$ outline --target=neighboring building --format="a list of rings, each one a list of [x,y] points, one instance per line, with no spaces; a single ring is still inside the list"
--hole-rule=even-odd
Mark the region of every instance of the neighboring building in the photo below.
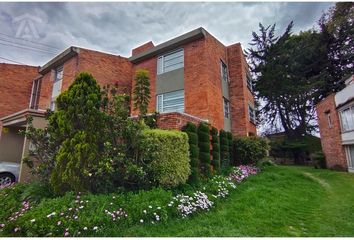
[[[70,47],[42,67],[35,70],[36,74],[32,74],[31,79],[28,79],[26,85],[20,85],[16,83],[17,77],[9,78],[18,88],[26,98],[25,104],[17,105],[12,111],[8,108],[7,115],[1,117],[2,127],[0,125],[0,161],[20,163],[22,158],[27,155],[30,144],[24,137],[18,134],[19,130],[25,130],[27,123],[27,117],[32,116],[34,127],[43,128],[46,126],[47,122],[44,117],[47,108],[55,110],[55,100],[61,92],[68,88],[78,73],[86,71],[92,74],[101,86],[109,84],[118,86],[121,91],[130,94],[131,89],[132,69],[131,63],[125,58],[118,56],[76,47]],[[20,181],[26,181],[28,178],[28,171],[20,170]],[[19,97],[13,100],[15,103],[19,98],[19,103],[22,99]],[[21,168],[27,167],[21,164]],[[13,92],[11,90],[5,94]]]
[[[0,97],[0,118],[12,113],[29,107],[28,106],[31,92],[32,84],[33,79],[38,75],[38,71],[39,67],[30,66],[4,63],[0,63],[0,88],[1,92]]]
[[[188,33],[156,46],[150,42],[132,50],[132,55],[129,59],[123,57],[76,47],[70,47],[47,63],[30,76],[28,74],[27,85],[18,86],[18,90],[23,92],[22,96],[24,104],[13,107],[7,107],[7,112],[0,116],[0,121],[3,125],[2,130],[0,126],[0,161],[21,163],[20,177],[20,181],[26,181],[29,177],[25,165],[20,162],[22,158],[27,155],[31,144],[24,137],[14,133],[27,127],[27,118],[32,115],[34,127],[43,128],[47,125],[44,115],[47,108],[55,110],[55,100],[61,93],[69,87],[78,73],[85,71],[91,73],[100,85],[118,85],[120,91],[130,95],[134,86],[134,72],[139,69],[145,69],[149,71],[151,91],[151,99],[148,112],[159,112],[158,127],[168,129],[181,129],[188,121],[196,123],[204,121],[217,128],[230,131],[235,135],[247,136],[256,134],[254,98],[252,91],[252,82],[246,61],[239,43],[226,47],[201,27]],[[9,77],[8,82],[16,82],[16,77]],[[131,111],[132,116],[138,115],[136,111]],[[0,105],[4,101],[0,97]]]
[[[346,87],[337,93],[333,93],[316,105],[321,138],[322,149],[326,157],[327,166],[330,168],[346,170],[354,173],[354,74],[345,81]]]
[[[254,98],[252,92],[252,81],[244,55],[240,44],[225,46],[201,27],[185,34],[156,46],[151,41],[132,50],[132,55],[129,59],[133,64],[133,72],[141,68],[148,70],[150,74],[151,93],[152,97],[149,106],[149,112],[158,111],[167,120],[158,122],[162,127],[173,128],[179,128],[186,122],[186,118],[193,118],[197,121],[202,119],[207,121],[216,128],[230,131],[235,135],[256,135]],[[136,115],[137,111],[133,111],[131,115]]]

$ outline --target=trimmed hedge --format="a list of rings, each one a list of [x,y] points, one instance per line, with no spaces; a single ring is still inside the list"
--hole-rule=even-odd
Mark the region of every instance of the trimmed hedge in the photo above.
[[[199,168],[199,155],[198,140],[197,129],[196,125],[190,122],[189,122],[183,127],[182,131],[183,131],[188,135],[189,147],[190,158],[191,172],[188,181],[191,184],[195,184],[199,182],[200,175]]]
[[[219,142],[218,131],[216,128],[212,128],[210,134],[211,132],[212,140],[212,163],[215,172],[219,172],[220,170],[220,146]]]
[[[230,162],[229,145],[229,141],[227,136],[227,132],[223,131],[225,130],[220,130],[219,136],[220,140],[220,152],[221,168],[224,169],[228,168],[230,166]]]
[[[229,164],[235,166],[233,146],[233,136],[231,132],[226,132],[228,140],[229,150]]]
[[[210,143],[209,126],[203,123],[200,123],[198,127],[198,131],[199,149],[200,152],[199,157],[201,164],[201,168],[204,176],[209,177],[211,176],[211,168],[210,147]]]
[[[143,151],[143,158],[147,165],[147,172],[151,181],[154,185],[165,187],[174,187],[186,183],[191,171],[190,168],[189,149],[188,138],[187,134],[179,131],[173,131],[157,129],[149,130],[143,130],[142,139],[144,148]]]
[[[243,164],[256,164],[261,160],[267,156],[267,150],[269,150],[269,146],[267,141],[263,138],[255,136],[250,136],[252,137],[238,137],[234,139],[233,143],[233,147],[235,154],[235,159],[238,163]]]

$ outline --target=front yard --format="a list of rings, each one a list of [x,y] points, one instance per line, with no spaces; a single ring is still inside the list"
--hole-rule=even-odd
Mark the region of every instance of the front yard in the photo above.
[[[299,236],[303,237],[312,236],[354,236],[354,175],[345,173],[301,167],[292,167],[278,166],[269,168],[265,171],[248,179],[235,190],[228,198],[209,213],[197,215],[189,219],[181,219],[158,225],[138,226],[121,231],[117,229],[108,229],[101,235],[110,236],[229,236]]]

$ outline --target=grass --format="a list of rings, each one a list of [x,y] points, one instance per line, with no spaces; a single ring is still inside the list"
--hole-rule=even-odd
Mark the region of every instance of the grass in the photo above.
[[[256,176],[251,177],[237,188],[229,197],[210,212],[194,216],[188,219],[178,219],[156,225],[139,225],[126,229],[113,228],[102,231],[103,236],[187,236],[193,237],[202,236],[291,236],[295,237],[320,236],[354,236],[354,174],[315,169],[303,167],[292,167],[279,166],[270,168]]]

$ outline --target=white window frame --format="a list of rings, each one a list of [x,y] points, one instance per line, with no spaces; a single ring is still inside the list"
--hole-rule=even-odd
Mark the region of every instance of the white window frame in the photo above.
[[[222,80],[228,83],[229,83],[229,72],[227,64],[221,59],[220,58],[220,62],[221,76]],[[227,70],[225,71],[224,72],[224,67]],[[226,73],[226,77],[225,75]]]
[[[42,78],[39,78],[34,80],[33,79],[32,88],[30,101],[29,108],[32,109],[38,109],[40,91]]]
[[[354,172],[354,159],[353,162],[351,158],[354,157],[354,156],[351,156],[350,147],[353,147],[354,149],[354,145],[348,145],[346,146],[345,146],[347,161],[348,169],[350,172]]]
[[[63,78],[64,74],[64,66],[62,65],[58,67],[57,67],[54,72],[54,76],[53,83],[51,99],[50,108],[53,112],[56,108],[56,103],[55,105],[56,98],[60,95],[61,91]],[[57,94],[54,92],[55,86],[58,86],[58,91],[59,93]],[[61,70],[61,75],[60,79],[58,78],[58,74]],[[55,94],[57,95],[54,95]]]
[[[184,49],[182,48],[180,48],[162,55],[158,57],[157,62],[157,73],[158,75],[175,70],[182,68],[184,68]],[[178,56],[171,59],[182,57],[182,62],[179,62],[166,67],[165,64],[165,58],[174,54],[181,52],[181,56]],[[167,70],[164,68],[170,67],[174,65],[176,65],[180,64],[182,65],[172,69]],[[169,60],[171,60],[170,58]]]
[[[230,119],[230,102],[227,98],[223,97],[223,106],[224,118]]]
[[[254,106],[250,103],[248,103],[248,111],[249,121],[253,123],[254,124],[256,124],[256,112]],[[252,111],[253,116],[252,118],[251,113]]]
[[[178,112],[184,112],[185,106],[185,97],[184,90],[178,90],[176,91],[159,94],[156,97],[156,111],[160,113]],[[182,110],[172,110],[164,111],[164,101],[168,101],[173,100],[180,99],[183,98],[183,104],[179,104],[170,106],[168,107],[175,107],[182,106]],[[174,93],[175,92],[182,92],[182,97],[178,97],[172,98],[165,100],[164,97],[165,95],[170,93]]]
[[[354,104],[352,104],[350,105],[345,107],[339,110],[339,116],[340,120],[341,128],[342,133],[354,131]],[[343,118],[343,114],[345,110],[349,110],[349,114],[351,114],[351,118],[352,122],[349,122],[349,124],[348,129],[344,129]]]

